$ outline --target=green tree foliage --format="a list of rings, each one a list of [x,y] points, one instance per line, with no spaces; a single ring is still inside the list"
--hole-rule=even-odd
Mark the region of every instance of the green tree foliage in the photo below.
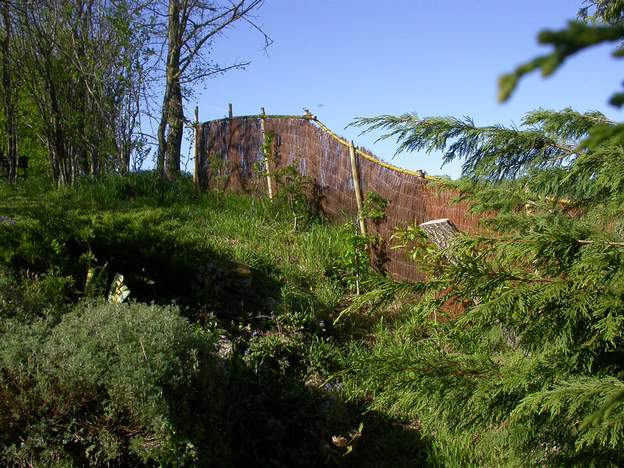
[[[61,185],[69,184],[82,175],[97,175],[104,171],[129,171],[131,155],[139,153],[144,142],[140,134],[139,119],[142,92],[145,79],[144,56],[147,45],[147,29],[142,20],[142,3],[131,0],[114,1],[102,0],[87,2],[72,0],[46,0],[38,2],[3,2],[4,13],[2,31],[6,51],[3,55],[2,119],[5,123],[3,132],[9,144],[5,152],[17,145],[19,154],[35,161],[39,167],[41,155],[47,156],[46,164],[54,180]]]
[[[587,0],[577,14],[580,21],[570,21],[567,28],[557,31],[544,30],[537,36],[540,44],[553,46],[553,52],[535,58],[517,67],[513,72],[503,75],[499,81],[499,99],[505,101],[511,96],[521,78],[530,73],[539,69],[544,77],[552,75],[568,58],[582,50],[601,44],[615,42],[616,46],[613,55],[616,59],[624,56],[624,49],[621,44],[624,37],[624,2],[620,0]],[[624,93],[613,94],[610,101],[614,106],[621,107],[624,103]]]
[[[150,2],[135,0],[45,0],[28,2],[5,0],[0,11],[0,118],[3,146],[0,150],[9,155],[10,169],[9,179],[15,180],[16,154],[39,160],[42,153],[47,156],[50,175],[60,185],[69,185],[82,175],[96,176],[106,172],[127,172],[140,166],[150,152],[148,136],[141,131],[141,120],[155,119],[151,108],[155,100],[163,99],[157,133],[152,138],[158,146],[157,168],[171,180],[180,174],[181,143],[186,122],[183,111],[184,101],[192,94],[194,84],[233,68],[241,68],[248,63],[217,64],[209,52],[213,41],[240,20],[261,31],[250,15],[264,3],[260,0],[228,2],[201,0],[161,0]],[[165,85],[162,94],[152,90],[161,84]],[[266,46],[270,42],[265,34]]]
[[[539,214],[501,215],[490,236],[459,238],[451,250],[419,255],[420,265],[428,274],[430,282],[415,285],[389,284],[362,297],[361,303],[394,303],[403,296],[405,315],[390,327],[381,329],[373,349],[354,353],[354,391],[376,396],[372,407],[398,415],[421,420],[426,435],[435,436],[434,444],[444,451],[443,460],[484,465],[512,463],[521,464],[523,459],[550,464],[587,463],[621,463],[621,424],[624,409],[617,399],[623,383],[620,379],[622,357],[622,250],[608,243],[618,235],[606,233],[587,222],[576,220],[550,207]]]
[[[414,285],[386,283],[358,299],[348,312],[365,307],[403,307],[401,318],[387,321],[379,328],[375,345],[355,348],[346,380],[352,394],[372,399],[371,408],[418,420],[424,434],[433,439],[432,462],[452,465],[509,466],[622,466],[624,449],[624,347],[624,205],[623,126],[598,112],[554,111],[541,109],[527,114],[518,129],[500,126],[478,127],[470,118],[420,118],[413,114],[358,119],[356,123],[370,129],[384,129],[387,137],[397,137],[400,150],[442,150],[445,161],[462,160],[465,179],[454,184],[484,217],[484,231],[479,235],[459,235],[451,246],[441,252],[410,228],[396,237],[412,246],[412,257],[428,276],[428,282]],[[580,12],[589,23],[572,23],[565,31],[540,35],[541,41],[555,45],[553,54],[538,58],[501,81],[502,97],[507,97],[520,77],[537,67],[549,75],[568,57],[590,45],[624,38],[621,2],[596,1]]]

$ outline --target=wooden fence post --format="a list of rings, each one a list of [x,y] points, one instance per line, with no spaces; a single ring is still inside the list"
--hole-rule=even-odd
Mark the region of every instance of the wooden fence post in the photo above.
[[[261,107],[261,130],[262,148],[264,156],[266,168],[266,175],[267,181],[268,195],[271,200],[274,198],[274,185],[272,173],[272,162],[270,159],[270,151],[266,147],[266,130],[265,126],[266,114],[264,107]]]
[[[201,166],[200,164],[201,152],[201,142],[202,134],[201,127],[199,123],[199,109],[197,105],[195,108],[195,146],[194,169],[193,184],[198,191],[200,188],[200,174],[199,174]]]
[[[356,150],[353,141],[350,142],[349,150],[351,165],[353,182],[356,201],[358,216],[359,227],[362,235],[366,235],[366,225],[363,212],[363,204],[359,170],[356,157]]]
[[[233,119],[233,107],[232,103],[228,103],[228,115],[227,130],[226,153],[224,160],[224,167],[227,168],[229,164],[230,150],[233,136],[233,132],[232,128],[234,124]],[[228,171],[225,168],[224,171]]]

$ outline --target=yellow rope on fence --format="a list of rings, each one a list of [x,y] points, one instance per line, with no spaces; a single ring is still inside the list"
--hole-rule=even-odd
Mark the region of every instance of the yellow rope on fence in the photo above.
[[[422,173],[401,168],[383,161],[359,149],[356,149],[356,153],[366,159],[380,166],[396,172],[416,177],[423,177]],[[314,121],[317,125],[327,133],[334,139],[348,148],[351,144],[345,139],[336,134],[325,125],[315,116],[304,116],[304,118]],[[434,177],[424,175],[425,178],[430,179],[434,179]]]

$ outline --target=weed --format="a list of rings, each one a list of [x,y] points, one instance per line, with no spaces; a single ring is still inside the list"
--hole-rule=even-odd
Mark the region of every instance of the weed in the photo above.
[[[388,205],[388,200],[384,198],[375,191],[368,191],[366,194],[363,207],[363,217],[372,221],[376,226],[386,219],[386,209]]]

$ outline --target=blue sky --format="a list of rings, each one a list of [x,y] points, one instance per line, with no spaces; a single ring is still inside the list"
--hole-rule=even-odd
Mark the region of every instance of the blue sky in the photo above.
[[[569,106],[581,111],[598,109],[617,121],[620,112],[606,104],[607,99],[622,78],[620,63],[610,57],[608,47],[601,47],[575,57],[551,78],[544,79],[537,74],[525,79],[509,103],[501,104],[496,101],[497,77],[518,64],[549,49],[537,45],[536,36],[541,29],[558,29],[575,16],[580,0],[392,0],[267,0],[255,19],[275,42],[266,52],[262,50],[262,36],[249,27],[241,26],[231,30],[215,44],[213,55],[221,64],[241,59],[253,62],[244,70],[234,71],[207,81],[187,103],[186,115],[191,116],[195,105],[199,105],[201,121],[224,117],[228,102],[233,102],[235,115],[256,114],[263,105],[268,113],[298,114],[306,106],[335,131],[374,151],[381,158],[410,169],[423,169],[430,174],[447,174],[457,178],[460,172],[459,163],[440,168],[441,156],[415,153],[393,156],[396,146],[392,141],[375,142],[377,135],[359,135],[360,130],[346,127],[355,117],[416,112],[421,116],[448,115],[473,117],[478,125],[519,123],[523,113],[538,107],[557,109]]]

